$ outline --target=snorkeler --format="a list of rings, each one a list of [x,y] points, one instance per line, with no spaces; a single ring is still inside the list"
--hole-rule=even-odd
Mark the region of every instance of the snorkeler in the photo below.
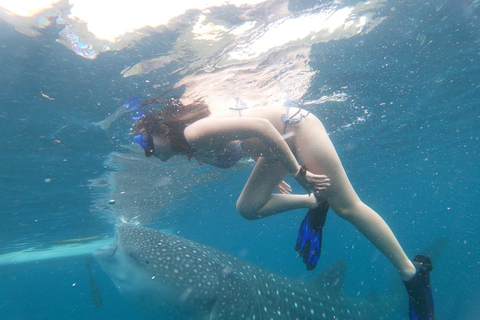
[[[309,271],[316,267],[320,254],[322,230],[329,207],[340,217],[350,222],[386,256],[400,273],[410,298],[410,318],[421,320],[434,320],[434,311],[429,276],[432,266],[430,259],[419,255],[413,261],[409,260],[389,227],[376,212],[361,201],[352,187],[333,145],[323,125],[318,118],[306,111],[295,107],[250,109],[211,114],[207,105],[199,102],[185,105],[174,99],[164,101],[165,109],[152,111],[142,116],[135,124],[135,140],[144,150],[147,157],[153,156],[165,162],[176,154],[221,168],[230,168],[243,157],[256,158],[256,164],[237,201],[237,210],[244,218],[253,220],[296,209],[305,208],[309,209],[300,227],[296,247]],[[309,193],[305,194],[291,194],[291,187],[282,180],[288,173]],[[159,103],[155,98],[143,104]],[[281,193],[274,193],[276,188]]]

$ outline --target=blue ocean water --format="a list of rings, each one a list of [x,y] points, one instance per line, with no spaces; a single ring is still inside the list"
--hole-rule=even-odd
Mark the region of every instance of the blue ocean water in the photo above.
[[[383,19],[368,32],[311,44],[308,64],[315,73],[301,101],[315,101],[321,97],[344,93],[346,97],[340,101],[318,102],[304,105],[324,122],[357,194],[387,221],[409,256],[413,256],[437,241],[448,237],[448,244],[436,262],[432,275],[437,319],[479,319],[479,220],[480,65],[479,5],[477,1],[389,1],[376,10]],[[41,30],[39,36],[29,37],[19,32],[9,23],[0,21],[0,88],[1,175],[0,253],[4,254],[28,248],[43,248],[62,240],[113,235],[112,211],[117,204],[109,205],[109,191],[99,192],[102,183],[110,187],[109,174],[114,173],[118,183],[125,167],[115,167],[108,160],[112,153],[129,154],[133,146],[129,129],[132,123],[130,114],[120,116],[105,130],[94,124],[113,114],[126,101],[136,96],[144,98],[165,91],[189,73],[174,72],[188,62],[180,59],[174,64],[140,76],[122,77],[120,71],[129,66],[179,49],[174,44],[180,31],[172,28],[161,33],[154,33],[121,50],[102,52],[95,60],[85,59],[57,42],[63,26],[55,23]],[[294,250],[296,233],[304,212],[300,210],[257,221],[245,221],[235,211],[235,202],[248,176],[252,164],[246,163],[227,173],[179,160],[162,166],[163,176],[152,176],[147,163],[129,179],[152,190],[153,180],[166,182],[157,198],[169,199],[164,211],[154,212],[144,219],[153,227],[168,229],[190,239],[207,244],[241,257],[262,267],[297,278],[311,278],[313,273],[307,272]],[[103,299],[102,308],[93,308],[85,257],[62,259],[0,266],[0,319],[124,319],[141,318],[137,311],[125,303],[109,279],[95,263],[91,267]],[[341,257],[348,262],[348,276],[345,286],[345,294],[362,296],[374,288],[382,292],[399,278],[387,260],[351,225],[330,213],[326,226],[320,270]],[[297,15],[319,3],[291,2],[288,8]],[[185,170],[183,192],[172,184],[176,172]],[[301,189],[290,181],[297,193]],[[354,5],[353,0],[340,6]]]

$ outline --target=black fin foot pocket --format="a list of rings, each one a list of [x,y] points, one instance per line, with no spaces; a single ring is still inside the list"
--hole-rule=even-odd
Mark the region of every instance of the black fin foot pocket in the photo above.
[[[430,258],[422,255],[417,255],[412,261],[417,271],[414,277],[410,280],[404,282],[406,288],[409,295],[409,312],[411,320],[435,320],[434,315],[434,303],[430,285],[430,273],[433,269],[433,265]]]

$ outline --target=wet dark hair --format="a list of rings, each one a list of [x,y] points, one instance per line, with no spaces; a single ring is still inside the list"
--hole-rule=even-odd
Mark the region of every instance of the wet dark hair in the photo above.
[[[197,121],[210,115],[210,111],[205,103],[197,101],[191,104],[185,105],[180,102],[178,98],[171,98],[160,102],[155,98],[142,102],[142,107],[155,103],[161,104],[165,108],[152,110],[137,121],[134,126],[135,133],[139,134],[141,130],[147,132],[152,135],[165,135],[169,140],[173,151],[185,155],[191,160],[195,151],[187,142],[184,135],[184,131],[187,126]]]

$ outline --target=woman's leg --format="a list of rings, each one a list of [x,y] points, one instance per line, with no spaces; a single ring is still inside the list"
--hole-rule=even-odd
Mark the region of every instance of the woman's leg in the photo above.
[[[314,173],[327,175],[330,179],[331,186],[322,192],[334,212],[351,223],[387,257],[397,269],[401,275],[403,280],[409,280],[415,273],[415,268],[404,252],[393,233],[383,219],[373,210],[361,201],[352,186],[346,174],[334,147],[320,121],[312,115],[303,120],[295,129],[294,144],[295,153],[300,163],[306,165],[308,170]]]
[[[237,201],[237,211],[244,217],[252,220],[261,218],[287,211],[302,208],[312,208],[318,205],[313,195],[272,194],[285,176],[286,171],[283,165],[278,160],[267,158],[259,158],[242,192]]]

